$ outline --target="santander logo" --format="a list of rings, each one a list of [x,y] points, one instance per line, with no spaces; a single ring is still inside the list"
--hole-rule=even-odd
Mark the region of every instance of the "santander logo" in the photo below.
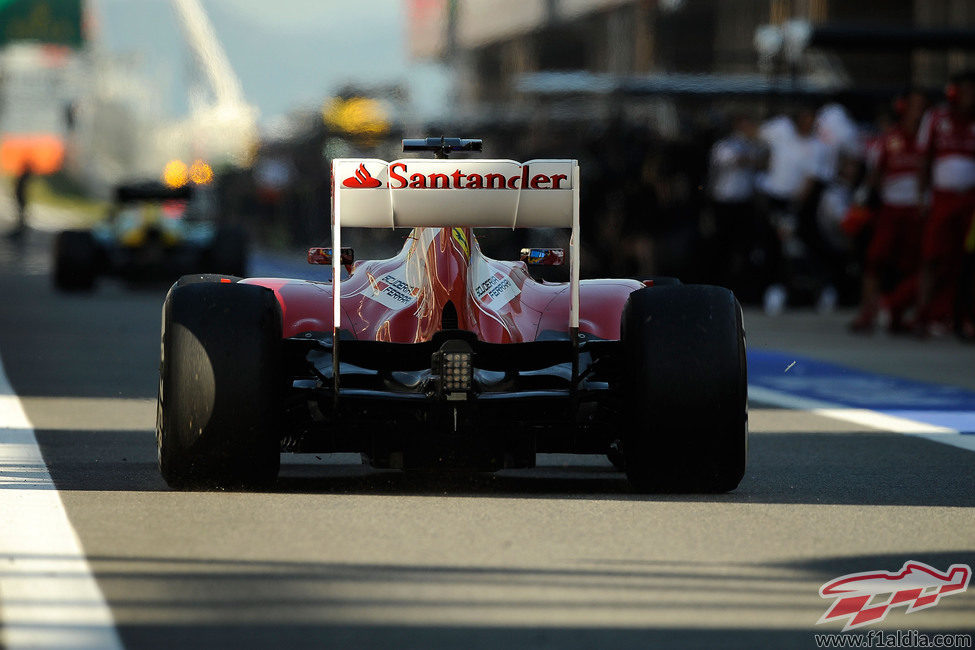
[[[363,162],[358,168],[353,176],[345,179],[342,186],[349,188],[376,188],[382,185],[381,181],[372,177]]]
[[[503,173],[480,173],[466,172],[458,168],[449,173],[411,173],[405,162],[397,162],[389,165],[389,189],[486,189],[529,190],[568,189],[568,174],[556,174],[532,173],[529,164],[521,165],[518,169],[518,173],[511,175]],[[371,175],[364,163],[360,163],[354,174],[342,181],[342,185],[347,188],[378,188],[386,185]]]

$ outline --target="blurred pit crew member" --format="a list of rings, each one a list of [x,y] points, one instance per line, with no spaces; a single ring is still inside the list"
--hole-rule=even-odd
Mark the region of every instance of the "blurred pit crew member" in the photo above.
[[[709,170],[709,186],[715,223],[715,239],[717,243],[716,270],[723,283],[740,293],[753,246],[760,238],[762,231],[758,222],[755,201],[755,187],[757,171],[763,166],[766,154],[764,147],[757,137],[758,127],[754,120],[744,115],[735,117],[732,133],[714,143],[710,153]]]
[[[970,342],[975,341],[975,217],[972,218],[964,244],[964,256],[956,305],[955,322],[956,332],[962,339]]]
[[[828,147],[815,134],[815,112],[806,107],[797,112],[795,121],[783,115],[765,123],[760,130],[760,137],[768,144],[769,160],[767,172],[760,177],[759,184],[767,205],[767,219],[778,235],[778,247],[770,249],[771,280],[763,298],[766,313],[773,315],[781,313],[787,302],[792,260],[808,255],[809,242],[806,238],[810,231],[817,229],[816,216],[819,199],[823,189],[829,181],[831,172]]]
[[[923,233],[915,331],[922,336],[928,335],[937,324],[947,324],[956,310],[955,302],[964,256],[964,244],[975,208],[975,71],[967,71],[952,78],[946,89],[947,105],[929,110],[922,120],[918,135],[918,145],[924,156],[919,183],[921,192],[931,191],[930,207]]]
[[[858,277],[854,277],[850,272],[854,254],[855,240],[847,234],[844,224],[853,204],[858,184],[862,181],[864,163],[859,157],[849,151],[841,152],[838,158],[836,175],[823,191],[818,206],[816,218],[822,245],[819,259],[821,284],[815,308],[822,313],[828,313],[835,309],[840,300],[852,295],[859,287]]]
[[[24,164],[17,177],[14,186],[15,201],[17,206],[17,223],[15,228],[7,235],[12,238],[17,238],[23,235],[27,229],[27,224],[28,190],[33,174],[33,170],[29,161]]]
[[[880,205],[873,223],[873,232],[866,254],[860,312],[849,328],[855,332],[872,332],[878,312],[883,309],[889,313],[889,328],[895,331],[900,328],[904,313],[916,301],[917,275],[920,264],[920,243],[924,229],[919,203],[918,179],[924,158],[917,145],[918,128],[926,107],[926,98],[920,91],[909,91],[894,101],[894,110],[898,121],[886,129],[870,153],[870,170],[866,185],[871,193],[879,197]],[[882,285],[891,289],[888,294],[881,296]]]

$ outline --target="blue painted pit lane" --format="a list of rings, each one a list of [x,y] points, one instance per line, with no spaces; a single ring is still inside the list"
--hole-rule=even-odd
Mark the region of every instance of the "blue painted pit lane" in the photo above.
[[[873,373],[783,352],[764,350],[748,350],[749,384],[798,397],[826,402],[849,408],[870,410],[889,415],[947,428],[966,434],[975,434],[975,391],[953,386],[937,384]]]

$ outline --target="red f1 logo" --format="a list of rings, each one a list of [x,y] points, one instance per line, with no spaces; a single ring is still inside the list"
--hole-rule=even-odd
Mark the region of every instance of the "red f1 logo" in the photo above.
[[[843,575],[822,585],[820,593],[821,598],[836,599],[832,605],[816,624],[822,624],[830,621],[847,619],[843,631],[883,621],[892,607],[905,606],[908,613],[936,606],[942,597],[965,592],[972,572],[970,566],[962,564],[953,564],[943,573],[921,562],[910,561],[905,563],[899,572],[875,571]]]

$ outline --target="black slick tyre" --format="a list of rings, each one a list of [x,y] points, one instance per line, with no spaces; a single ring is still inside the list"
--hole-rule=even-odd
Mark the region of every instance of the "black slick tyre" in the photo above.
[[[276,479],[280,461],[280,440],[276,429],[284,390],[281,351],[281,310],[273,292],[261,286],[219,281],[219,275],[216,282],[177,283],[168,293],[163,308],[162,344],[157,415],[157,447],[160,470],[167,483],[174,488],[208,487],[247,488],[266,486]]]
[[[740,306],[729,289],[699,285],[673,285],[641,289],[631,294],[624,310],[622,324],[624,355],[623,383],[618,388],[623,399],[622,451],[625,470],[634,489],[643,492],[689,492],[718,493],[735,489],[744,475],[747,451],[747,375],[744,334]]]
[[[174,284],[173,288],[179,288],[190,284],[207,283],[238,283],[242,278],[237,276],[224,274],[207,273],[185,274]]]
[[[653,287],[672,286],[680,285],[683,283],[678,278],[667,276],[652,276],[644,280],[646,281],[651,281]]]
[[[625,462],[621,448],[621,441],[618,439],[611,443],[610,448],[606,455],[610,463],[619,471],[625,471]],[[645,283],[650,282],[652,287],[674,286],[683,284],[678,278],[667,276],[652,276],[644,279],[640,280]]]

